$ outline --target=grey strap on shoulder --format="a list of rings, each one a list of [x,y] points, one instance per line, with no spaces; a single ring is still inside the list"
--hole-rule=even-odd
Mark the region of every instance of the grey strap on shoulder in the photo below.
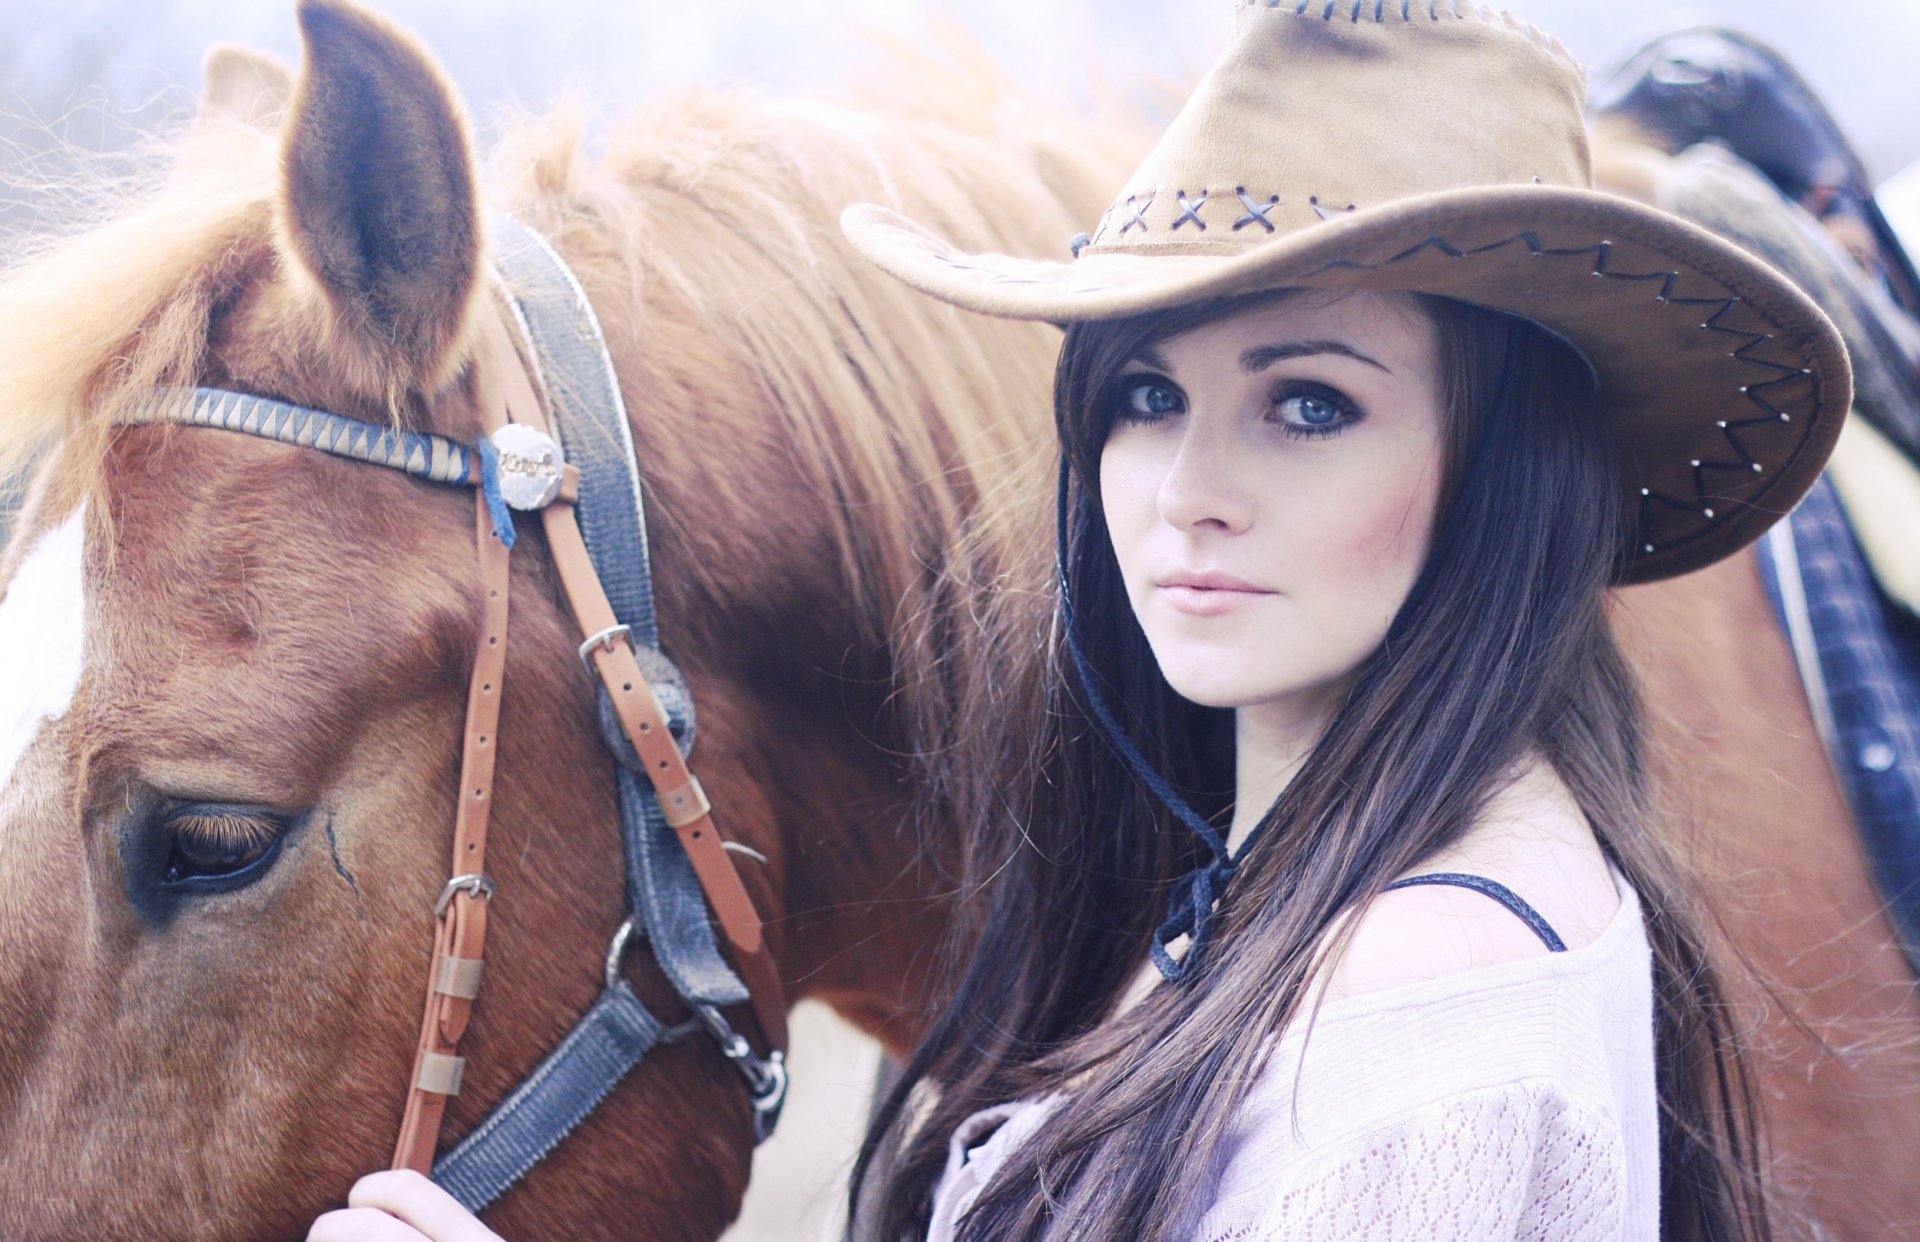
[[[1408,876],[1385,885],[1383,891],[1426,885],[1441,885],[1467,888],[1485,895],[1497,901],[1522,920],[1543,942],[1550,952],[1565,952],[1568,948],[1548,922],[1530,905],[1510,889],[1496,881],[1473,874],[1445,872]]]

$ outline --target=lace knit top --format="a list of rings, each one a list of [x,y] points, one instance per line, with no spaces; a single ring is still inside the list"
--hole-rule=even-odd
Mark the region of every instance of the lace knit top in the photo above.
[[[1264,1070],[1208,1168],[1181,1237],[1202,1242],[1343,1242],[1353,1239],[1418,1239],[1422,1242],[1585,1242],[1596,1239],[1654,1242],[1658,1235],[1658,1156],[1650,951],[1636,893],[1617,876],[1621,906],[1601,935],[1582,947],[1325,1002],[1307,1034],[1292,1027],[1277,1038]],[[935,1201],[928,1242],[945,1242],[1009,1152],[1036,1132],[1061,1097],[1056,1095],[983,1109],[957,1127]]]

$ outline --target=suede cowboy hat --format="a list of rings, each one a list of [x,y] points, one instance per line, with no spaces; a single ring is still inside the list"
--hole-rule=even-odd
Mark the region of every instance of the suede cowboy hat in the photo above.
[[[1066,323],[1130,316],[1176,305],[1283,287],[1412,291],[1446,296],[1530,319],[1571,344],[1589,362],[1617,446],[1634,526],[1615,577],[1623,583],[1656,580],[1707,565],[1748,544],[1798,501],[1820,473],[1852,398],[1848,357],[1835,327],[1795,285],[1744,251],[1668,214],[1592,189],[1582,70],[1555,40],[1514,18],[1459,0],[1241,0],[1236,38],[1093,230],[1071,241],[1071,257],[1043,260],[964,252],[884,206],[854,205],[841,223],[855,249],[884,270],[932,296],[985,315]]]

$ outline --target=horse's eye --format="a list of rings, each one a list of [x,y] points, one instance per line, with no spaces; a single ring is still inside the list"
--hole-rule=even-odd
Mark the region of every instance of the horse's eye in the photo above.
[[[251,869],[265,870],[264,866],[285,833],[288,821],[277,813],[254,807],[191,804],[173,808],[162,815],[160,826],[170,842],[164,870],[165,885],[188,884],[195,880],[238,879]]]

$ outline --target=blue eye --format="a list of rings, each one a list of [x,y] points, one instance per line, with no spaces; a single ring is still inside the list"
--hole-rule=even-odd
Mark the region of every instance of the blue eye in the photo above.
[[[1331,403],[1319,397],[1300,397],[1291,399],[1286,404],[1291,406],[1298,417],[1298,421],[1309,426],[1320,427],[1333,423],[1340,417],[1341,411]]]
[[[1361,412],[1353,401],[1337,391],[1320,385],[1289,385],[1274,395],[1274,416],[1284,432],[1297,438],[1309,438],[1334,435],[1361,420]]]
[[[1172,384],[1161,377],[1128,377],[1122,381],[1123,386],[1118,417],[1128,422],[1153,423],[1184,410],[1183,394]]]

